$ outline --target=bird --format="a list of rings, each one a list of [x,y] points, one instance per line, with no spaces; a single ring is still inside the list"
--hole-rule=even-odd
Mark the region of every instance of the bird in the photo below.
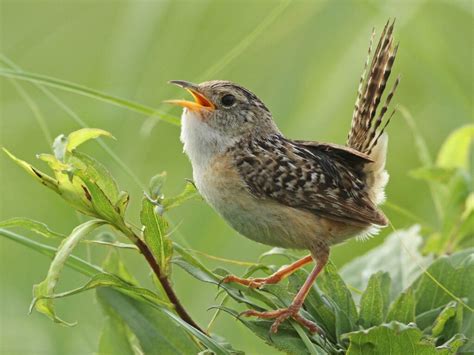
[[[309,254],[267,277],[244,279],[231,274],[223,279],[224,283],[234,282],[254,288],[279,282],[303,266],[314,262],[314,267],[288,307],[269,311],[246,310],[241,315],[273,320],[270,331],[276,333],[281,323],[291,318],[313,333],[322,332],[318,325],[299,314],[305,299],[317,277],[329,260],[330,247],[354,237],[367,238],[389,224],[388,219],[379,207],[385,200],[384,190],[389,178],[385,168],[388,140],[385,130],[396,110],[386,115],[400,79],[398,76],[381,106],[381,101],[392,69],[398,48],[393,39],[394,21],[388,20],[372,55],[372,50],[375,31],[372,31],[368,53],[358,87],[351,125],[345,145],[286,138],[278,128],[269,109],[253,92],[231,81],[213,80],[196,84],[181,80],[173,80],[169,82],[189,91],[194,100],[167,100],[166,102],[183,107],[180,138],[192,166],[194,183],[200,193],[210,206],[234,229],[242,235],[254,241],[275,247],[308,250]]]

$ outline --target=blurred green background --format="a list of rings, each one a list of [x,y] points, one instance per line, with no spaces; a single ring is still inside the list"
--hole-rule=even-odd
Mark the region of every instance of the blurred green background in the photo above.
[[[165,83],[172,78],[194,81],[226,79],[238,82],[256,93],[272,111],[281,130],[290,137],[343,143],[348,130],[359,77],[365,58],[371,30],[375,25],[378,35],[389,17],[397,17],[395,36],[400,45],[394,72],[403,76],[394,102],[404,106],[413,117],[433,156],[442,141],[450,131],[473,118],[473,6],[471,1],[297,1],[282,4],[275,1],[5,1],[1,3],[1,51],[25,70],[68,80],[156,107],[179,116],[180,109],[163,106],[161,100],[183,97],[181,90]],[[27,316],[32,286],[45,276],[50,260],[10,241],[0,239],[0,353],[5,354],[88,354],[96,350],[103,317],[92,292],[57,302],[59,314],[65,319],[80,322],[75,328],[60,327],[38,313]],[[143,186],[156,173],[167,170],[168,176],[165,193],[178,193],[192,173],[179,140],[179,128],[88,98],[55,90],[62,101],[68,105],[90,126],[109,130],[118,139],[107,143],[130,168]],[[0,153],[0,219],[24,216],[45,222],[56,230],[67,234],[82,218],[56,196],[36,183]],[[172,219],[179,227],[172,237],[185,246],[224,258],[254,261],[267,247],[242,238],[232,230],[203,202],[191,202],[172,212]],[[407,209],[424,220],[435,223],[434,210],[426,185],[409,177],[408,172],[419,165],[413,133],[399,112],[390,125],[388,201]],[[50,144],[25,101],[7,79],[1,77],[1,144],[21,158],[35,163],[35,153],[50,151]],[[206,325],[214,312],[206,310],[215,303],[216,286],[201,284],[174,267],[173,279],[181,300],[200,324]],[[54,137],[80,127],[43,93],[29,83],[19,82],[33,99],[47,122],[47,131]],[[275,353],[229,316],[221,315],[213,329],[233,343],[235,347],[250,353]],[[142,188],[96,143],[88,143],[83,149],[105,163],[132,198],[129,219],[137,220]],[[334,248],[332,258],[340,266],[379,243],[390,232],[388,227],[381,235],[365,243],[352,241]],[[148,271],[141,257],[122,252],[129,266],[145,283],[149,283]],[[101,246],[88,249],[82,245],[76,253],[98,263],[105,253]],[[84,281],[77,273],[65,270],[60,289],[76,287]],[[404,228],[414,222],[389,208],[384,208],[395,227]],[[204,263],[215,267],[221,263],[203,258]],[[230,270],[242,274],[242,268],[225,265]]]

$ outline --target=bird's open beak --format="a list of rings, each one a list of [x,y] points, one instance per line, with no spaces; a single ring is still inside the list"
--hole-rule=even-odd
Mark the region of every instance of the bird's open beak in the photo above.
[[[190,92],[193,97],[195,101],[194,102],[185,100],[167,100],[163,102],[185,107],[192,111],[198,111],[204,109],[211,110],[215,110],[215,105],[208,99],[204,95],[199,92],[197,85],[186,81],[177,80],[173,80],[168,83],[174,84],[180,87],[185,89]]]

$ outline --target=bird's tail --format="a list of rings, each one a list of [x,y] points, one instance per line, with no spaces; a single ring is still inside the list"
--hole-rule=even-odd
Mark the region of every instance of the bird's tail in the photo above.
[[[385,161],[388,138],[384,131],[393,115],[395,110],[386,118],[384,118],[399,82],[399,78],[396,79],[381,108],[378,110],[396,56],[398,45],[393,45],[393,36],[394,20],[390,25],[389,20],[384,28],[369,67],[369,63],[372,51],[374,32],[372,32],[368,54],[360,80],[353,114],[351,128],[348,136],[347,145],[352,148],[370,156],[373,162],[367,165],[365,169],[369,196],[374,203],[379,204],[384,201],[384,189],[389,177],[385,169]]]

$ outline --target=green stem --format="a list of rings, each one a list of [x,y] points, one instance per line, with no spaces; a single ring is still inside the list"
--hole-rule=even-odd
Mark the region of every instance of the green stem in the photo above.
[[[52,259],[56,255],[57,249],[48,245],[41,243],[35,241],[18,234],[2,228],[0,228],[0,234],[11,240],[23,245],[31,249]],[[103,273],[105,271],[99,267],[88,262],[74,255],[70,255],[65,264],[75,270],[87,276],[92,276],[99,273]]]

